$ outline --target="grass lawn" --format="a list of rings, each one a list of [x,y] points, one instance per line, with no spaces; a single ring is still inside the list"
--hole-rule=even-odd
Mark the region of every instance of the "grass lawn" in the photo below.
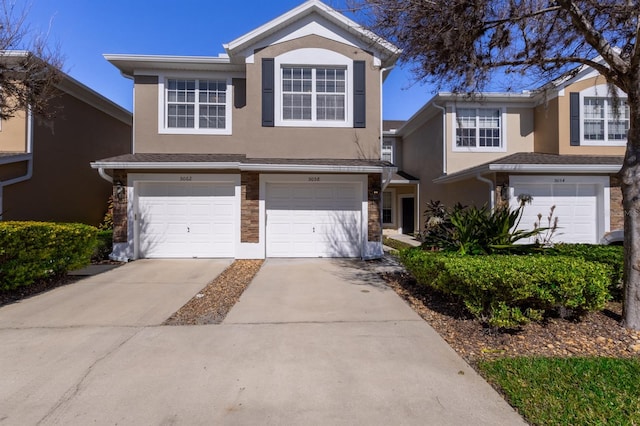
[[[479,362],[478,366],[488,380],[499,385],[509,402],[530,422],[537,425],[640,425],[640,359],[594,358],[505,358],[494,361]]]

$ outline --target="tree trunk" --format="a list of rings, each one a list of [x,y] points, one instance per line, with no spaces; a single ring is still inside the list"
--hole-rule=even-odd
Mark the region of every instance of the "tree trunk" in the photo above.
[[[630,90],[628,94],[628,103],[630,110],[630,126],[625,157],[621,173],[621,188],[623,197],[624,219],[624,293],[623,326],[635,330],[640,330],[640,89],[637,83],[635,90]]]

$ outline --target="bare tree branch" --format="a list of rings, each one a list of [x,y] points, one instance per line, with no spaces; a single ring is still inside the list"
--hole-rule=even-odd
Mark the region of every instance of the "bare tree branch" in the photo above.
[[[29,109],[35,115],[47,118],[51,118],[56,112],[50,107],[50,102],[57,94],[56,86],[60,81],[63,75],[61,71],[63,61],[58,45],[51,45],[45,37],[35,32],[26,24],[27,10],[16,8],[16,3],[9,0],[0,0],[0,119],[6,119],[14,116]]]

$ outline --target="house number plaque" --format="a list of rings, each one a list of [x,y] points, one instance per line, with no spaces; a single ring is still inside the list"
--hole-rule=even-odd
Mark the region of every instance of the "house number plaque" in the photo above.
[[[320,181],[320,177],[308,177],[308,181],[311,182],[318,182]]]
[[[193,180],[192,176],[180,176],[180,181],[183,182],[189,182]]]

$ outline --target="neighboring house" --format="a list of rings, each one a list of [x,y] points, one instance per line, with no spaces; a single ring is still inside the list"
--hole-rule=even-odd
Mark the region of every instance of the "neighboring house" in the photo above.
[[[426,202],[437,199],[449,207],[456,203],[493,206],[505,202],[517,207],[519,195],[531,195],[534,201],[525,207],[520,229],[532,229],[541,213],[541,226],[547,226],[547,217],[553,205],[560,225],[554,241],[597,243],[609,232],[623,227],[620,182],[617,176],[622,164],[629,124],[629,110],[624,101],[627,96],[620,92],[617,107],[605,80],[590,68],[583,68],[575,75],[558,80],[536,92],[510,93],[485,93],[474,99],[452,94],[438,94],[410,119],[395,130],[385,131],[385,140],[395,147],[393,162],[401,170],[419,178],[419,185],[413,185],[416,230],[424,230]],[[403,213],[409,186],[393,182],[386,189],[382,199],[388,200],[389,212],[383,207],[383,217],[389,219],[386,232],[406,232]]]
[[[50,102],[50,107],[56,112],[54,119],[44,120],[25,112],[0,122],[0,220],[27,220],[69,222],[79,222],[95,225],[100,224],[106,212],[111,186],[97,175],[88,164],[97,157],[118,155],[131,152],[131,136],[132,116],[129,112],[64,73],[58,87],[59,95]],[[26,54],[26,52],[10,52],[13,56]]]
[[[219,257],[242,258],[288,257],[376,257],[382,255],[380,205],[382,189],[396,168],[381,159],[381,87],[387,68],[394,64],[400,51],[318,0],[311,0],[224,46],[226,53],[216,57],[105,55],[106,59],[134,80],[134,131],[133,154],[98,160],[91,165],[113,180],[115,199],[114,259],[132,259],[150,257]]]

